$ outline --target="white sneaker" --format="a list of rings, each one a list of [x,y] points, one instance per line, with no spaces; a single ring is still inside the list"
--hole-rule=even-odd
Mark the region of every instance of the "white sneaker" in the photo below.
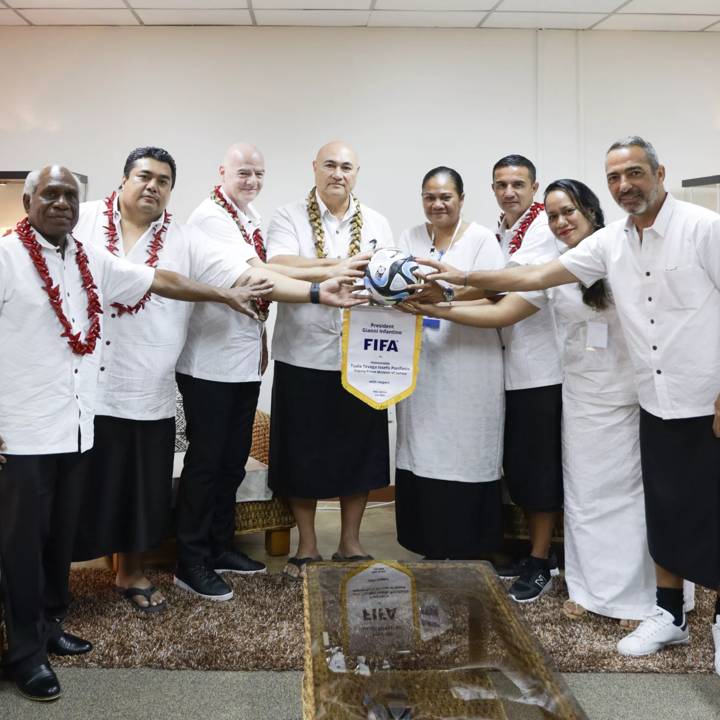
[[[715,673],[720,675],[720,615],[716,615],[715,622],[712,626],[712,633],[715,647],[714,664]]]
[[[665,646],[689,643],[689,634],[687,621],[686,617],[681,627],[675,626],[673,614],[657,606],[653,614],[644,619],[638,627],[631,633],[618,642],[617,648],[620,655],[633,656],[643,656],[655,653]],[[718,641],[720,644],[720,628],[718,634]]]

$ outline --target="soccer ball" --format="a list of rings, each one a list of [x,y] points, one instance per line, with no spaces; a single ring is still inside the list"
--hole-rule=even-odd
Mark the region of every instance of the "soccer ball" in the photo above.
[[[413,257],[398,249],[382,248],[374,253],[365,269],[364,284],[369,293],[372,300],[383,305],[392,305],[401,302],[410,295],[407,286],[417,282],[414,273],[420,268]]]

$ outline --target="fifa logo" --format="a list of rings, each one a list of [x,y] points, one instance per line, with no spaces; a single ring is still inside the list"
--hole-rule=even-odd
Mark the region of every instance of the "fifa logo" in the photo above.
[[[382,265],[378,265],[376,269],[375,270],[375,274],[376,278],[380,278],[384,275],[386,271],[386,267]]]
[[[396,341],[383,338],[364,338],[364,350],[395,352],[399,351]]]

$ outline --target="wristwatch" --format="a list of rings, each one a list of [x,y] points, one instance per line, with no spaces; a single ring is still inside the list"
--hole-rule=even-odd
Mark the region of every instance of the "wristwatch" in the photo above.
[[[442,292],[445,302],[449,303],[453,301],[455,297],[455,291],[452,285],[441,285]]]
[[[315,304],[320,304],[320,286],[318,282],[313,282],[310,286],[310,303]]]

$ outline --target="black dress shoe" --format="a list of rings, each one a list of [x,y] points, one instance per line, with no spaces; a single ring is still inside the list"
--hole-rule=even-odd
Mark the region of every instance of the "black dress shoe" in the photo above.
[[[22,673],[15,673],[14,678],[18,692],[25,698],[36,701],[52,701],[58,699],[61,695],[61,690],[59,682],[55,673],[48,664],[41,664],[30,669]]]
[[[63,631],[58,637],[52,638],[48,641],[47,648],[49,653],[60,656],[84,654],[92,650],[93,646],[90,642],[69,633]]]

